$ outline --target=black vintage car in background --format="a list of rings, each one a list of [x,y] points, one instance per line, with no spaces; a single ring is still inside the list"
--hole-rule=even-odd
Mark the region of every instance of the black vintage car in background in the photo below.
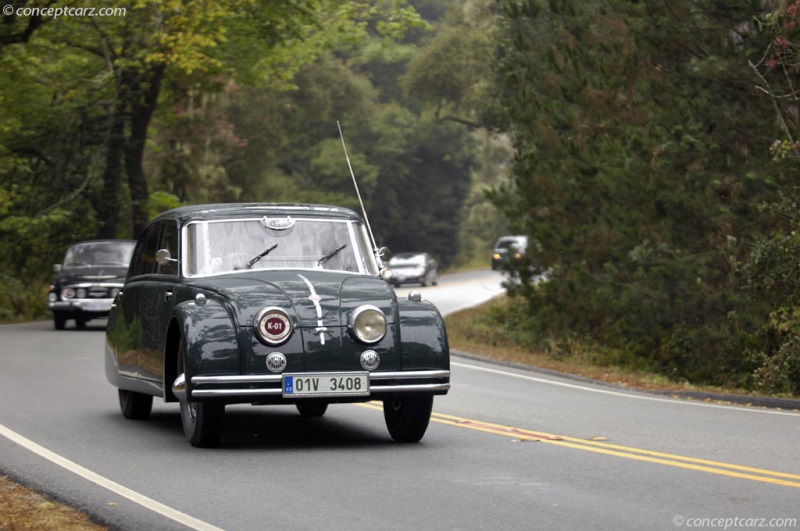
[[[50,286],[47,307],[53,313],[54,327],[58,330],[64,329],[68,320],[74,319],[77,328],[84,328],[88,320],[108,316],[112,301],[122,287],[134,247],[136,241],[122,240],[95,240],[76,243],[68,249],[63,263],[54,266],[57,276]]]
[[[193,446],[215,446],[222,440],[225,405],[236,403],[259,405],[294,404],[302,416],[322,416],[330,403],[381,401],[388,431],[395,441],[414,442],[421,440],[429,423],[434,395],[446,394],[450,385],[449,348],[444,323],[437,309],[415,293],[399,299],[381,275],[380,255],[361,218],[353,211],[332,206],[280,204],[219,204],[177,208],[155,218],[139,239],[123,289],[116,298],[108,321],[105,362],[107,379],[117,388],[123,416],[141,420],[150,414],[153,396],[179,403],[184,432]]]

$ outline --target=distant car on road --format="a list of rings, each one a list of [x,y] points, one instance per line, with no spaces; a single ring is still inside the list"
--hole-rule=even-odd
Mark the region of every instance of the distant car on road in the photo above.
[[[58,273],[50,287],[47,306],[53,314],[54,326],[56,330],[64,330],[67,320],[74,319],[77,328],[84,328],[88,320],[108,316],[112,301],[122,287],[136,241],[124,240],[94,240],[77,243],[70,247],[65,256],[63,264],[56,264],[53,269]]]
[[[223,436],[225,407],[229,404],[292,404],[305,417],[322,417],[331,403],[382,401],[386,426],[393,440],[412,443],[421,440],[429,424],[434,396],[446,394],[450,386],[449,348],[443,320],[435,306],[414,293],[400,299],[381,277],[381,263],[362,218],[352,210],[332,206],[252,203],[189,206],[165,212],[151,222],[138,241],[124,287],[117,297],[108,320],[105,361],[107,380],[118,389],[120,409],[127,419],[143,419],[150,415],[154,395],[179,404],[184,433],[193,446],[216,446]]]
[[[388,266],[392,273],[389,280],[392,285],[397,286],[407,283],[418,283],[422,286],[434,285],[438,285],[438,266],[436,261],[429,253],[423,252],[401,252],[393,255],[388,262]]]
[[[492,270],[500,269],[504,263],[515,260],[519,260],[526,252],[528,245],[528,237],[523,235],[507,235],[499,238],[494,245],[491,257]]]

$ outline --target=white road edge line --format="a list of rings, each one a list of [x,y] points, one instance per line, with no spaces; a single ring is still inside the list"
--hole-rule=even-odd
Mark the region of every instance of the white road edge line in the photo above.
[[[222,529],[190,516],[145,496],[104,477],[45,448],[0,424],[0,434],[15,443],[32,452],[73,473],[137,504],[185,526],[201,531],[223,531]]]
[[[453,362],[451,360],[451,365],[479,371],[522,379],[550,385],[627,398],[686,405],[718,408],[736,411],[763,413],[788,416],[800,416],[800,414],[788,411],[781,411],[770,409],[764,409],[739,406],[731,406],[727,405],[659,397],[621,392],[562,382],[495,369],[487,368],[463,363]]]

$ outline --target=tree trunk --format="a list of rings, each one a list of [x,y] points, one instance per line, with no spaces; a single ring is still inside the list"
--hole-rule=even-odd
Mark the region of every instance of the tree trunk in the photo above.
[[[143,160],[147,137],[147,131],[156,107],[165,68],[165,64],[157,64],[141,76],[133,76],[135,86],[131,87],[130,116],[130,130],[125,149],[125,165],[132,202],[132,221],[134,237],[138,237],[149,220],[147,205],[149,197],[148,187],[143,167]]]
[[[99,203],[96,207],[101,225],[101,238],[118,238],[118,231],[120,202],[119,189],[123,170],[122,159],[125,145],[124,130],[124,102],[119,97],[112,111],[111,121],[106,154],[106,161],[103,176],[103,187]]]

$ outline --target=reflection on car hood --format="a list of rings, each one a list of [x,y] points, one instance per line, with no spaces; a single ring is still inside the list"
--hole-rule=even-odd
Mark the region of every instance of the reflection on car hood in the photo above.
[[[394,322],[396,303],[394,292],[386,282],[377,278],[327,272],[305,271],[252,271],[233,275],[200,281],[196,284],[216,291],[227,298],[236,312],[241,326],[251,326],[258,311],[269,306],[277,306],[286,310],[297,322],[299,327],[316,327],[320,318],[326,326],[346,326],[347,314],[353,309],[364,304],[374,305],[383,311],[389,322]]]
[[[86,282],[99,283],[116,281],[121,282],[127,276],[127,267],[115,266],[93,266],[91,267],[86,267],[63,269],[58,274],[58,282],[63,284],[68,283],[77,283]]]

